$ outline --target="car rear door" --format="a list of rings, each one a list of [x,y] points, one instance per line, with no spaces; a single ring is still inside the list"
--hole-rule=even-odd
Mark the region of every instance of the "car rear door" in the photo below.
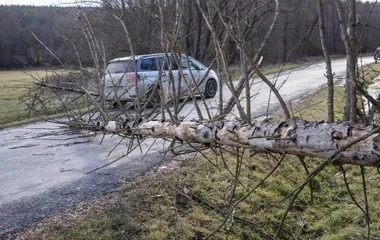
[[[200,75],[196,68],[191,62],[188,58],[182,55],[171,55],[164,60],[169,63],[167,65],[168,67],[167,76],[169,80],[168,89],[168,95],[178,97],[189,95],[188,85],[194,89],[196,85],[199,80]]]
[[[189,57],[182,55],[181,58],[181,67],[179,71],[179,73],[182,77],[184,80],[181,81],[181,90],[183,93],[183,95],[188,95],[189,93],[189,88],[191,88],[193,92],[197,93],[197,86],[202,78],[203,77],[201,71],[198,70],[197,66],[193,63]]]

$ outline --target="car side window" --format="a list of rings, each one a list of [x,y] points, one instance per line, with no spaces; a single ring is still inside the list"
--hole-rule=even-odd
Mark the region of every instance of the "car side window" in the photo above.
[[[149,57],[141,60],[140,67],[141,70],[150,71],[158,71],[159,69],[163,69],[165,70],[167,68],[165,62],[162,58],[163,57]]]
[[[195,70],[197,69],[193,63],[192,64],[191,60],[186,57],[182,56],[181,59],[181,65],[182,69],[186,69]]]
[[[140,69],[143,70],[151,71],[154,65],[154,58],[144,58],[143,60],[142,58],[140,65]]]
[[[162,57],[162,61],[164,62],[164,69],[167,70],[178,70],[178,66],[175,61],[173,57],[169,56],[169,60],[167,57]]]
[[[160,63],[157,58],[158,57],[151,58],[152,60],[152,65],[150,69],[152,71],[159,71],[157,70],[161,68]]]
[[[166,59],[163,57],[159,57],[155,59],[157,60],[157,62],[156,67],[157,65],[157,69],[155,70],[159,71],[158,70],[162,71],[164,70],[168,70],[168,65]]]
[[[205,70],[206,68],[204,65],[197,61],[193,59],[189,59],[194,66],[196,66],[197,70]]]

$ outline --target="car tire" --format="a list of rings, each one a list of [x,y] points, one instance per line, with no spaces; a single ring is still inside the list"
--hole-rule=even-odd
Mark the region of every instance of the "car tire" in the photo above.
[[[125,101],[113,101],[112,104],[113,108],[118,108],[116,109],[123,108],[126,103]]]
[[[205,98],[212,98],[216,95],[218,87],[217,82],[213,79],[208,79],[205,86],[205,90],[204,94]]]

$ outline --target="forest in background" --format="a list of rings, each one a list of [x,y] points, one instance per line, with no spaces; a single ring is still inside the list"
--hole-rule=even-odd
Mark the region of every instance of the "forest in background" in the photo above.
[[[0,69],[8,69],[49,66],[58,64],[57,60],[42,46],[32,34],[33,33],[67,65],[74,66],[79,64],[71,43],[75,42],[83,65],[91,65],[93,60],[90,54],[89,47],[83,35],[81,23],[77,7],[17,6],[2,6],[0,8]],[[282,5],[278,23],[269,42],[263,53],[265,64],[284,63],[282,62],[305,60],[309,57],[322,56],[318,28],[318,19],[314,0],[286,0]],[[128,3],[124,12],[123,20],[130,34],[135,54],[142,54],[163,51],[160,41],[160,24],[155,17],[154,13],[160,11],[154,1],[139,0]],[[132,54],[122,26],[111,14],[123,10],[119,7],[104,0],[98,7],[89,7],[83,8],[92,24],[95,34],[103,42],[107,60]],[[187,1],[184,14],[181,20],[181,29],[177,49],[207,63],[214,57],[214,49],[211,33],[194,1]],[[357,2],[358,38],[358,48],[361,53],[372,53],[376,47],[380,46],[380,6],[365,2]],[[255,53],[264,36],[274,12],[273,4],[264,5],[259,1],[255,4],[250,4],[244,11],[247,16],[247,23],[240,26],[248,45],[248,49]],[[333,1],[325,1],[325,10],[327,47],[331,55],[345,55],[345,48],[341,36],[341,32]],[[163,8],[165,19],[164,25],[171,30],[176,16],[175,7],[175,1],[166,1]],[[239,57],[238,47],[232,39],[226,39],[224,46],[231,64],[235,63]],[[226,17],[233,10],[227,1],[220,1],[220,9]],[[133,7],[133,2],[145,2],[145,9]],[[224,37],[224,26],[217,29],[220,38]],[[219,20],[216,12],[212,19],[217,25]]]

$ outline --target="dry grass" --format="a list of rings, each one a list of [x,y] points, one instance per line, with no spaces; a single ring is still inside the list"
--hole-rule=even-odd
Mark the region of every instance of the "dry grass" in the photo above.
[[[363,72],[364,70],[364,74],[362,74],[361,79],[364,84],[364,87],[367,88],[370,84],[374,83],[374,79],[378,77],[380,73],[380,64],[376,64],[375,63],[368,65],[364,67]]]
[[[49,73],[48,71],[40,70],[35,70],[33,71],[0,71],[0,126],[4,124],[27,119],[34,116],[29,114],[29,110],[26,105],[22,102],[20,98],[26,94],[27,94],[28,90],[32,85],[34,78],[41,78],[46,77]]]
[[[78,76],[77,71],[59,70],[50,69],[52,70],[9,71],[0,71],[0,128],[6,127],[15,124],[24,123],[38,120],[39,115],[28,107],[33,101],[33,95],[38,94],[43,99],[42,94],[51,94],[48,90],[44,91],[36,91],[36,87],[34,84],[36,80],[42,80],[51,85],[68,87],[67,83],[78,79],[87,85],[83,85],[94,92],[94,82],[90,81],[94,78],[92,74],[81,74],[81,78]],[[46,100],[46,109],[40,114],[53,115],[51,116],[64,113],[64,108],[60,102],[57,102],[57,97],[52,96],[51,100]],[[76,99],[75,93],[63,92],[59,95],[66,99]],[[70,100],[66,102],[73,104]]]

